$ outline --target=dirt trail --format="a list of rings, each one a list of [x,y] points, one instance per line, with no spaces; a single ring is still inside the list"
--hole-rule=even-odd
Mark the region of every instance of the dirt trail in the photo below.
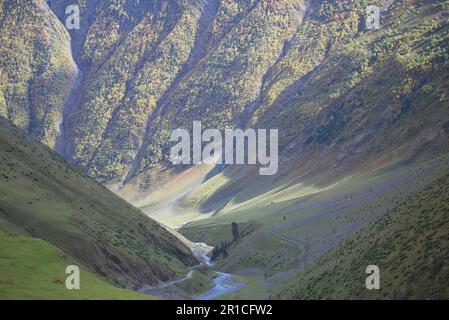
[[[285,242],[298,248],[299,252],[299,254],[298,259],[301,270],[304,270],[306,265],[306,255],[307,251],[306,249],[306,245],[301,242],[298,240],[287,236],[270,229],[270,231],[277,239]]]

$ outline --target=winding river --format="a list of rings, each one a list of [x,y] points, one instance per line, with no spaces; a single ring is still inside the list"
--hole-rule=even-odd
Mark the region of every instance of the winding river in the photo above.
[[[205,293],[196,298],[196,300],[212,300],[225,295],[231,293],[238,291],[247,285],[242,281],[237,281],[233,279],[231,274],[215,271],[217,275],[214,279],[214,286],[209,290]]]
[[[213,264],[208,254],[212,248],[203,243],[190,243],[190,247],[195,256],[196,256],[202,260],[202,265],[208,266],[216,275],[213,279],[213,287],[196,297],[192,298],[196,300],[212,300],[231,293],[236,292],[247,285],[244,281],[235,281],[232,274],[220,272],[212,269]],[[162,283],[155,287],[145,286],[138,290],[140,292],[146,294],[153,294],[170,299],[174,298],[166,293],[164,289],[188,280],[192,278],[193,273],[193,269],[199,267],[197,266],[188,271],[190,272],[184,278],[163,283]]]
[[[213,280],[213,287],[197,297],[191,297],[196,300],[212,300],[218,298],[227,294],[236,292],[247,285],[244,281],[235,281],[232,274],[221,272],[214,269],[209,254],[213,249],[213,247],[201,242],[192,242],[180,233],[159,221],[160,224],[188,247],[189,247],[193,254],[201,260],[202,264],[208,266],[216,275]],[[151,216],[151,214],[164,209],[171,216],[176,216],[180,214],[176,206],[181,199],[191,192],[201,184],[203,180],[200,180],[193,183],[174,197],[168,199],[158,206],[144,211],[147,215]],[[186,276],[185,278],[163,283],[156,287],[152,287],[146,286],[140,290],[140,292],[165,296],[162,289],[175,285],[192,278],[192,268]]]
[[[212,300],[220,297],[230,293],[236,292],[246,286],[246,283],[242,281],[237,281],[232,278],[232,274],[225,273],[217,271],[213,271],[218,275],[213,279],[214,286],[206,292],[196,298],[196,300]],[[206,254],[200,256],[206,265],[211,267],[213,264],[210,259],[210,257]]]

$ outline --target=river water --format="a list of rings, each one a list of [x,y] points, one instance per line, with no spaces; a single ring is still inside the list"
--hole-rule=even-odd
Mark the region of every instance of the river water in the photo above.
[[[216,275],[213,280],[213,287],[202,294],[193,298],[196,300],[212,300],[227,294],[239,291],[241,289],[246,286],[246,282],[234,280],[232,274],[220,272],[212,269],[213,265],[211,259],[208,255],[208,248],[212,248],[203,243],[191,243],[193,248],[192,252],[199,258],[202,260],[202,264],[208,266]],[[163,283],[155,287],[145,286],[138,291],[145,294],[152,294],[169,299],[177,299],[182,297],[174,297],[167,293],[165,289],[172,286],[188,280],[192,278],[193,270],[190,270],[185,278]]]
[[[212,300],[221,296],[238,291],[244,287],[246,283],[242,281],[238,281],[234,280],[232,274],[225,273],[217,271],[213,271],[218,275],[213,279],[214,286],[206,292],[196,298],[196,300]],[[212,268],[213,264],[208,254],[201,254],[200,256],[204,262],[208,266]]]
[[[196,300],[212,300],[222,296],[226,294],[232,293],[238,291],[244,287],[246,283],[242,281],[237,281],[232,278],[232,274],[224,273],[215,271],[217,275],[214,279],[214,287],[207,291],[207,292],[196,298]]]

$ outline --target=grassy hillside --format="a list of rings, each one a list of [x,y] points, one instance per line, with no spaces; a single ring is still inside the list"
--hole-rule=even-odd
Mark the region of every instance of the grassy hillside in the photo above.
[[[57,247],[92,272],[119,286],[135,289],[147,284],[154,285],[160,282],[184,277],[189,267],[197,263],[188,248],[158,224],[93,180],[85,177],[61,158],[43,145],[27,137],[24,132],[12,126],[4,119],[0,119],[0,219],[12,229],[30,236],[40,238]]]
[[[343,242],[303,273],[297,274],[293,283],[277,293],[276,297],[302,299],[352,299],[356,298],[375,299],[385,298],[394,299],[449,299],[449,289],[447,281],[449,275],[449,218],[449,174],[433,183],[423,191],[402,204],[371,225],[365,228],[352,237]],[[377,291],[369,291],[365,289],[365,267],[373,264],[380,267],[381,289]]]
[[[400,163],[372,171],[339,178],[326,183],[317,175],[292,185],[292,177],[286,177],[283,184],[279,182],[269,192],[261,192],[261,196],[245,199],[234,195],[224,208],[203,212],[200,207],[195,207],[194,195],[199,196],[200,192],[194,192],[178,204],[176,214],[162,217],[165,224],[184,225],[179,231],[188,238],[194,241],[203,241],[211,245],[218,246],[225,240],[229,242],[233,239],[231,224],[235,221],[239,226],[239,238],[228,246],[225,254],[220,254],[216,262],[217,267],[227,272],[249,278],[253,288],[260,294],[267,294],[276,297],[275,293],[302,278],[302,271],[320,267],[321,258],[343,241],[379,219],[387,212],[393,209],[428,186],[436,180],[447,174],[449,166],[449,158],[447,155],[436,159],[415,164]],[[219,188],[212,194],[216,200],[229,195],[227,188]],[[248,181],[242,180],[238,184],[230,182],[237,190],[247,186]],[[263,188],[263,183],[259,182],[247,192],[253,192],[258,187]],[[403,215],[404,225],[408,225],[408,219]],[[403,251],[408,253],[408,247],[403,242],[404,246]],[[332,256],[327,262],[331,263],[336,256]],[[423,263],[423,256],[415,263]],[[354,250],[360,246],[354,242]],[[340,259],[346,259],[344,253]]]
[[[80,290],[67,290],[65,284],[66,275],[65,270],[68,265],[78,265],[58,248],[42,240],[13,234],[0,232],[0,299],[4,299],[63,300],[70,299],[81,300],[92,299],[96,300],[127,299],[152,299],[150,295],[144,295],[115,287],[83,268],[80,268]]]

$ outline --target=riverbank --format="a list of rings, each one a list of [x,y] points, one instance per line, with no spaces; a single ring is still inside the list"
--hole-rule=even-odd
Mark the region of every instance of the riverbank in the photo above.
[[[196,300],[213,300],[234,292],[238,291],[245,287],[246,283],[242,281],[235,280],[232,274],[224,273],[216,271],[217,277],[214,278],[214,286],[208,291],[202,295],[196,298]]]
[[[153,287],[149,286],[145,286],[138,290],[141,293],[153,295],[157,296],[163,299],[174,300],[187,300],[191,299],[198,300],[213,300],[231,294],[235,293],[244,288],[248,284],[243,280],[231,274],[218,271],[212,269],[213,265],[209,256],[209,251],[205,248],[212,248],[203,243],[191,243],[191,249],[201,262],[201,264],[191,268],[185,278],[175,280],[159,284],[158,286]]]

